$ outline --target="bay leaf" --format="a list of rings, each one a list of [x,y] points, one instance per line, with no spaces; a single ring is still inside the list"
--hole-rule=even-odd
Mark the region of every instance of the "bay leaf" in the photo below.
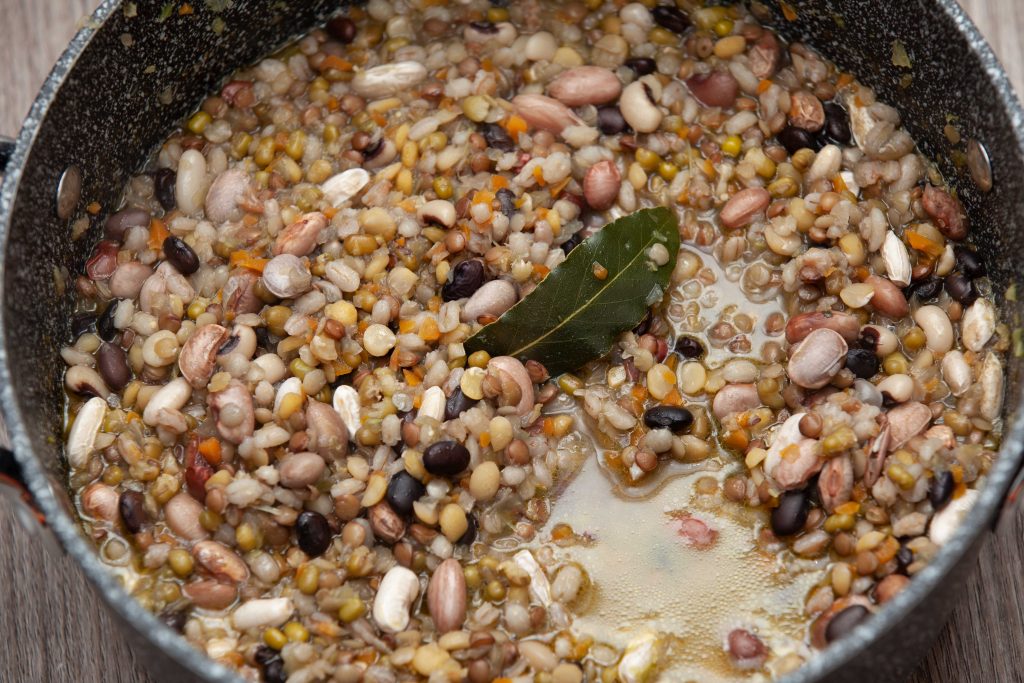
[[[671,209],[660,207],[640,210],[612,222],[577,246],[534,290],[492,323],[484,326],[464,343],[466,354],[485,349],[491,356],[505,355],[541,362],[553,376],[573,370],[607,353],[618,335],[636,326],[642,319],[650,306],[661,300],[675,265],[679,247],[678,220]],[[668,251],[668,261],[659,267],[650,257],[650,249],[659,243]],[[602,279],[598,277],[603,268],[608,272]]]

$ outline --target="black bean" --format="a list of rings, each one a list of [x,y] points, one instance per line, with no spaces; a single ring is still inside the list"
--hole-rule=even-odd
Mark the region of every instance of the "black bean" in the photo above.
[[[908,295],[916,296],[920,301],[924,302],[933,299],[939,295],[943,287],[943,279],[936,277],[930,277],[926,279],[912,284],[908,289]]]
[[[423,453],[422,460],[426,470],[433,475],[446,476],[454,475],[464,471],[469,464],[470,458],[470,453],[461,443],[450,440],[436,442],[427,447]]]
[[[806,490],[785,491],[780,497],[778,506],[771,513],[771,526],[774,533],[778,536],[786,536],[798,533],[802,530],[808,517],[809,508]]]
[[[105,341],[109,342],[113,341],[119,331],[114,327],[114,315],[120,300],[115,299],[109,302],[106,308],[97,320],[97,334]]]
[[[336,40],[343,44],[349,44],[355,39],[357,32],[357,27],[354,21],[347,17],[343,16],[339,16],[332,19],[327,22],[326,27],[327,32]]]
[[[477,404],[479,400],[471,399],[465,395],[461,388],[457,388],[446,401],[444,420],[450,420],[455,419],[465,411]]]
[[[362,150],[363,152],[364,161],[369,161],[376,157],[383,150],[385,146],[383,138],[378,138],[370,143],[367,147]]]
[[[200,262],[198,257],[194,250],[184,241],[176,236],[171,235],[166,238],[163,243],[163,249],[166,260],[182,275],[189,275],[194,273],[200,268]]]
[[[951,297],[965,307],[970,305],[977,299],[978,295],[971,281],[964,275],[958,272],[954,272],[945,277],[944,287]]]
[[[975,252],[963,246],[957,245],[954,249],[956,260],[956,269],[968,277],[972,279],[986,275],[986,268],[980,256]]]
[[[482,33],[492,35],[496,35],[499,31],[498,27],[494,23],[487,21],[472,21],[469,25],[474,29]]]
[[[948,471],[937,472],[931,483],[929,490],[929,498],[935,511],[941,509],[949,502],[952,495],[955,484],[952,473]]]
[[[466,516],[467,522],[467,529],[461,537],[457,539],[456,544],[461,545],[471,545],[476,539],[478,526],[474,515],[470,514]]]
[[[705,352],[704,348],[700,341],[694,337],[688,336],[678,337],[674,345],[674,350],[684,357],[692,359],[702,357]]]
[[[805,129],[790,125],[785,127],[776,135],[776,139],[784,146],[790,155],[795,154],[799,149],[808,148],[816,152],[820,150],[822,146],[821,142],[811,133]]]
[[[144,503],[145,499],[142,493],[131,490],[126,490],[120,494],[118,507],[121,518],[127,530],[131,533],[137,533],[143,529],[149,522],[149,517],[144,507]]]
[[[618,106],[616,105],[606,105],[598,108],[597,113],[597,125],[600,131],[606,135],[615,135],[621,133],[626,130],[628,126]]]
[[[835,102],[828,102],[823,104],[825,119],[824,125],[821,132],[831,141],[841,144],[848,144],[852,139],[848,113],[841,105]]]
[[[638,324],[633,328],[632,332],[637,336],[641,336],[649,332],[652,322],[653,317],[650,308],[648,308],[644,316]]]
[[[395,511],[406,515],[412,512],[414,502],[424,495],[426,491],[425,485],[406,471],[402,470],[391,477],[386,493],[386,499],[388,503]]]
[[[119,241],[123,241],[127,230],[134,227],[143,227],[148,229],[152,218],[148,211],[138,208],[125,208],[113,214],[107,218],[104,224],[104,234],[105,238]]]
[[[278,652],[265,645],[259,645],[254,654],[255,661],[262,667],[264,683],[285,683],[287,676],[284,670],[283,660]]]
[[[166,610],[160,613],[158,618],[166,625],[177,632],[182,633],[189,616],[185,610]]]
[[[169,168],[162,168],[152,173],[155,195],[162,208],[166,211],[172,211],[176,206],[176,197],[175,193],[176,179],[176,171]]]
[[[484,267],[483,262],[477,259],[469,259],[457,263],[451,270],[448,280],[442,288],[442,300],[447,301],[452,301],[471,296],[484,284]]]
[[[657,24],[675,33],[679,34],[683,33],[692,25],[687,15],[677,8],[669,5],[660,5],[655,7],[651,10],[651,14]]]
[[[122,389],[131,380],[132,374],[125,351],[119,346],[109,343],[102,343],[96,353],[96,360],[97,370],[109,388],[115,391]]]
[[[503,152],[511,152],[516,149],[516,145],[503,127],[495,123],[486,123],[480,125],[479,129],[485,140],[488,146]]]
[[[656,69],[656,63],[653,59],[646,57],[637,57],[626,60],[625,65],[632,70],[639,76],[647,75],[653,73]]]
[[[272,343],[270,339],[270,333],[265,326],[260,326],[255,328],[255,333],[256,335],[258,348],[261,348],[265,350],[270,350],[272,347]]]
[[[653,429],[665,428],[677,434],[684,432],[690,428],[694,419],[692,414],[688,409],[675,406],[655,406],[645,411],[643,418],[644,422],[648,428]]]
[[[509,188],[502,188],[497,191],[496,196],[499,202],[501,213],[510,219],[516,214],[515,195]]]
[[[914,555],[912,550],[905,545],[902,544],[896,555],[898,570],[902,573],[906,574],[908,567],[914,562]]]
[[[86,333],[96,330],[97,317],[93,314],[79,314],[72,317],[71,330],[73,338],[77,338]]]
[[[829,622],[825,630],[826,641],[830,643],[845,636],[868,617],[870,616],[869,610],[862,605],[853,605],[842,610],[833,616]]]
[[[859,378],[864,379],[869,379],[878,373],[879,365],[879,360],[876,354],[871,350],[859,348],[853,348],[848,351],[846,358],[846,367]]]
[[[314,511],[304,511],[298,517],[295,526],[300,549],[309,556],[314,557],[323,554],[329,547],[332,537],[331,529],[327,520],[322,514]]]
[[[563,252],[567,255],[583,241],[582,235],[582,231],[578,231],[570,236],[566,241],[559,245]]]

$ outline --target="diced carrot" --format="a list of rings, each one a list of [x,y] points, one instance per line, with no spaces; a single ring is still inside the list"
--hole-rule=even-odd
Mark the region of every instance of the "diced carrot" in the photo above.
[[[92,215],[95,215],[99,213],[102,207],[98,202],[92,201],[86,206],[86,211]]]
[[[505,176],[496,174],[491,176],[490,182],[492,190],[496,192],[500,189],[507,188],[509,184],[508,180]]]
[[[481,69],[489,72],[494,70],[494,66],[492,61],[489,56],[481,60]]]
[[[634,399],[638,402],[642,403],[647,397],[647,392],[646,388],[640,385],[634,385],[631,390],[631,394]]]
[[[569,183],[572,179],[571,177],[567,177],[562,181],[553,186],[550,190],[551,197],[556,199],[559,195]]]
[[[242,250],[231,252],[229,259],[229,264],[233,267],[240,267],[262,273],[263,269],[269,261],[268,259],[253,257],[249,252]]]
[[[757,94],[762,94],[770,88],[773,83],[772,79],[763,79],[758,83],[757,90]]]
[[[335,97],[330,97],[327,101],[326,105],[329,111],[333,112],[338,110],[340,107],[340,101]]]
[[[511,115],[506,122],[505,127],[513,141],[518,141],[519,134],[527,131],[528,127],[525,119],[516,115]]]
[[[673,387],[673,389],[669,393],[661,402],[666,405],[677,406],[682,405],[683,401],[680,393],[677,388]]]
[[[836,84],[836,89],[840,89],[850,84],[855,80],[853,75],[848,73],[842,73],[838,78]]]
[[[412,332],[415,328],[416,324],[414,319],[404,319],[399,322],[399,332],[403,334]]]
[[[199,443],[198,450],[201,455],[212,465],[216,465],[220,463],[222,457],[220,441],[214,437],[209,437]]]
[[[158,218],[152,218],[149,227],[149,236],[148,245],[150,249],[157,250],[161,249],[164,241],[170,234],[163,221]]]
[[[533,271],[535,275],[542,279],[547,276],[550,271],[548,267],[542,264],[535,264],[533,267]]]
[[[191,4],[187,3],[183,3],[181,7],[179,8],[178,13],[181,16],[189,15],[193,14],[194,10]]]
[[[440,337],[440,332],[436,321],[432,318],[426,318],[422,324],[419,333],[419,337],[425,341],[437,341]]]
[[[478,190],[474,195],[472,202],[474,204],[489,204],[495,199],[495,194],[487,190]]]
[[[338,56],[327,54],[321,62],[321,71],[329,69],[334,69],[340,71],[353,71],[353,64]]]
[[[420,385],[422,380],[416,373],[407,369],[403,369],[403,375],[406,382],[410,387],[414,387]]]
[[[324,208],[323,212],[325,216],[328,220],[332,219],[337,213],[338,209],[332,206]]]
[[[847,186],[845,182],[840,174],[836,174],[832,180],[832,184],[835,192],[840,193],[847,190]]]
[[[798,15],[794,7],[787,2],[781,1],[779,3],[783,13],[783,15],[787,21],[795,21]]]
[[[485,448],[490,445],[491,438],[490,433],[485,431],[480,435],[479,440],[480,445]]]
[[[942,245],[913,230],[907,230],[905,233],[910,246],[916,250],[921,251],[934,257],[938,257],[943,253],[944,249]]]
[[[542,167],[538,165],[533,168],[532,174],[539,186],[543,187],[547,184],[544,179]]]
[[[543,431],[546,436],[554,436],[554,419],[550,417],[545,417],[543,421]]]

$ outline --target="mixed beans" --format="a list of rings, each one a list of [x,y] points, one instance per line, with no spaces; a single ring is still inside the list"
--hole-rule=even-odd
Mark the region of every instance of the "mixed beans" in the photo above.
[[[652,681],[678,661],[718,658],[713,678],[783,675],[878,611],[939,551],[973,501],[999,446],[1004,355],[1009,343],[961,204],[900,124],[899,113],[802,43],[787,44],[745,7],[592,0],[443,3],[372,0],[352,7],[289,47],[234,75],[172,134],[125,190],[123,207],[99,217],[101,238],[78,279],[74,340],[63,351],[69,411],[66,451],[85,528],[132,595],[210,656],[259,681]],[[587,458],[597,458],[608,486],[591,498],[649,495],[674,478],[689,477],[702,514],[674,510],[663,522],[694,553],[707,552],[736,532],[756,558],[774,558],[786,578],[810,580],[799,634],[741,613],[723,621],[720,651],[689,651],[668,633],[630,632],[624,645],[601,641],[574,624],[594,599],[588,568],[573,550],[603,543],[599,533],[548,523],[559,492]],[[635,330],[623,332],[609,356],[568,375],[550,377],[542,362],[465,351],[463,341],[524,297],[586,237],[614,218],[656,204],[675,209],[683,243],[666,297]],[[746,521],[725,530],[730,514]]]

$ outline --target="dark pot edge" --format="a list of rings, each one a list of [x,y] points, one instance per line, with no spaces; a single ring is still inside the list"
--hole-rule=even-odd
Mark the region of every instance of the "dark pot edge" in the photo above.
[[[52,491],[43,467],[33,455],[24,422],[14,398],[5,339],[0,335],[0,402],[16,455],[29,488],[65,551],[74,557],[105,602],[140,635],[198,677],[216,683],[241,681],[231,669],[212,661],[142,607],[124,591],[84,538],[77,522],[69,516]],[[1008,422],[1012,426],[1004,435],[1000,455],[976,504],[954,535],[930,565],[880,613],[782,681],[786,683],[801,683],[822,680],[870,647],[871,643],[894,627],[907,612],[928,598],[937,586],[965,556],[1001,509],[1007,489],[1024,458],[1024,402]],[[0,189],[0,273],[4,267],[11,208],[22,176],[22,166],[34,142],[38,126],[61,87],[63,81],[97,29],[121,6],[121,0],[103,0],[90,18],[89,23],[77,32],[47,77],[22,126]],[[979,31],[954,0],[935,0],[971,46],[999,95],[1001,106],[1009,113],[1019,153],[1024,158],[1024,112],[1002,66]],[[1019,397],[1024,398],[1024,383],[1016,389]],[[0,298],[3,294],[3,282],[0,278]]]

